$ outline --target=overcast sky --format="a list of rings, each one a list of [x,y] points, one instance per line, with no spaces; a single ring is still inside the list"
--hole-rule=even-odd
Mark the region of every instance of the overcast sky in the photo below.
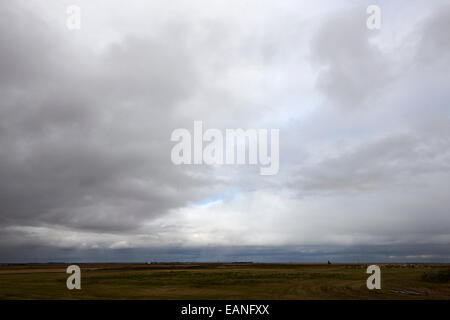
[[[450,261],[450,6],[447,1],[302,1],[294,0],[205,1],[67,0],[0,1],[0,262],[43,261],[118,261],[185,260],[322,261]],[[193,129],[193,120],[202,120],[205,128],[278,128],[280,132],[280,169],[276,176],[260,176],[259,166],[241,165],[216,166],[172,164],[170,135],[175,128]],[[81,30],[66,29],[66,7],[75,4],[81,8]],[[373,3],[381,7],[381,30],[368,30],[366,8]]]

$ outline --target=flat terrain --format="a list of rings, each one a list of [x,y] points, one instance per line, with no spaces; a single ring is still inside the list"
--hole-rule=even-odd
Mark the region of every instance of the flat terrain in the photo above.
[[[65,273],[68,264],[44,264],[4,265],[0,266],[0,299],[450,299],[450,265],[438,264],[378,264],[381,268],[382,290],[368,290],[366,286],[366,270],[367,264],[251,264],[219,264],[195,264],[78,264],[81,269],[81,290],[67,290],[66,281],[69,275]]]

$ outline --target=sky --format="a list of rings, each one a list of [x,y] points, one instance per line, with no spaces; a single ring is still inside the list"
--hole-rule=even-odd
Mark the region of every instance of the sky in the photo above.
[[[62,0],[0,1],[0,262],[101,261],[256,261],[306,262],[339,261],[385,261],[450,262],[450,6],[447,1],[341,1],[209,0],[175,1]],[[279,172],[275,175],[261,176],[257,165],[175,165],[171,160],[171,133],[178,128],[193,129],[194,121],[202,121],[205,128],[229,129],[244,128],[279,129]],[[68,5],[81,7],[81,30],[69,30],[66,25]],[[381,29],[369,30],[366,25],[368,5],[378,5],[381,10]]]

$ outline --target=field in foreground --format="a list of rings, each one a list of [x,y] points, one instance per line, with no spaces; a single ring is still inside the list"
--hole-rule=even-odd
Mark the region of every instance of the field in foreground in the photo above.
[[[0,266],[0,299],[450,299],[450,265],[436,264],[378,264],[381,268],[381,290],[368,290],[366,286],[366,264],[334,264],[330,265],[318,264],[195,264],[79,264],[81,271],[81,290],[68,290],[66,286],[66,272],[67,264],[42,264],[8,265]]]

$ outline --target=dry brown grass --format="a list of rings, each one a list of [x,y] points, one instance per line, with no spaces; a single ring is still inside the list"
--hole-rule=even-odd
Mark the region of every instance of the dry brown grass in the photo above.
[[[365,273],[367,265],[357,264],[226,264],[213,263],[192,264],[79,264],[82,271],[82,289],[69,291],[66,287],[66,280],[68,276],[65,272],[68,265],[62,264],[40,264],[0,266],[0,299],[450,299],[450,283],[446,282],[427,281],[434,278],[433,274],[440,274],[449,270],[450,265],[420,264],[379,264],[382,272],[382,290],[367,290],[365,281],[369,275]]]

